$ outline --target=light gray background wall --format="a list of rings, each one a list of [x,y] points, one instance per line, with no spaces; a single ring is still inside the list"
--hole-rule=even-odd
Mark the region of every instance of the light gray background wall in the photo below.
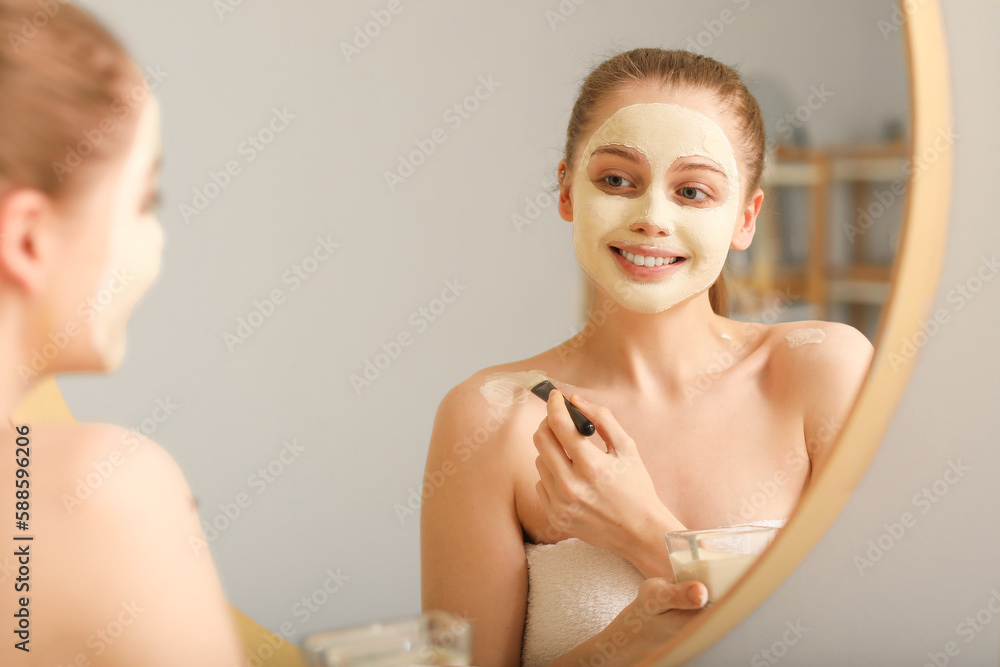
[[[614,52],[638,46],[682,47],[730,11],[734,19],[705,49],[777,94],[775,106],[792,112],[823,84],[836,93],[805,125],[818,143],[876,140],[885,121],[907,114],[901,34],[880,34],[876,21],[892,17],[892,2],[585,2],[553,27],[560,3],[401,2],[403,10],[349,63],[339,48],[389,3],[243,2],[220,18],[212,2],[94,0],[84,3],[121,35],[138,62],[160,72],[156,92],[163,110],[166,251],[161,277],[132,317],[126,365],[112,377],[61,377],[59,383],[78,420],[119,422],[149,434],[177,457],[197,498],[202,521],[228,527],[208,535],[230,601],[274,631],[289,623],[293,642],[315,631],[419,611],[419,517],[397,512],[419,486],[435,407],[447,389],[482,367],[535,354],[566,339],[577,328],[579,273],[571,248],[571,229],[549,205],[520,233],[511,221],[551,183],[577,87],[590,68]],[[985,414],[993,385],[988,383],[990,284],[927,346],[906,401],[858,494],[828,537],[773,598],[702,660],[703,665],[747,661],[792,619],[813,628],[783,659],[786,664],[815,664],[882,653],[915,662],[953,636],[955,623],[986,604],[990,582],[997,583],[997,540],[976,530],[996,503]],[[987,104],[985,79],[957,74],[960,131],[977,138],[959,144],[955,228],[979,229],[981,238],[951,245],[942,289],[967,279],[996,235],[987,202]],[[978,464],[878,565],[859,578],[851,560],[955,458]],[[985,2],[949,2],[949,35],[968,72],[991,71],[977,61],[986,42]],[[393,192],[383,175],[439,127],[448,138]],[[391,339],[409,333],[413,342],[360,393],[350,383]],[[285,298],[246,341],[230,352],[224,338],[275,289]],[[267,127],[277,108],[295,117],[252,162],[243,142]],[[229,162],[241,169],[198,216],[181,213]],[[458,127],[442,114],[476,91],[482,77],[500,84]],[[288,273],[311,257],[320,237],[340,247],[296,288]],[[329,571],[348,577],[326,604],[308,613],[299,601],[322,586]],[[996,654],[996,618],[990,629],[962,648],[961,660]],[[452,280],[464,288],[432,323],[420,315]],[[955,552],[944,544],[947,529],[978,541],[978,551]],[[938,570],[954,565],[954,592],[939,583]],[[224,515],[241,493],[250,501],[233,520]],[[301,452],[280,462],[283,443],[295,441]],[[977,42],[958,36],[970,28],[983,35]],[[270,482],[257,472],[270,466]]]

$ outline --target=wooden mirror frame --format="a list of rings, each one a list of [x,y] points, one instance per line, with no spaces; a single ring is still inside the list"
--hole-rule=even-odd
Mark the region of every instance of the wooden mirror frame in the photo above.
[[[786,526],[752,569],[738,582],[719,605],[699,615],[641,664],[672,667],[694,658],[720,640],[777,589],[821,539],[846,504],[872,460],[911,375],[915,355],[903,345],[913,345],[935,296],[945,249],[952,176],[952,149],[942,152],[933,146],[941,131],[951,136],[951,99],[946,44],[939,0],[899,0],[909,67],[911,129],[910,166],[926,151],[935,158],[923,164],[917,174],[909,170],[899,249],[893,270],[891,291],[877,338],[871,371],[838,438],[824,473],[807,488]]]

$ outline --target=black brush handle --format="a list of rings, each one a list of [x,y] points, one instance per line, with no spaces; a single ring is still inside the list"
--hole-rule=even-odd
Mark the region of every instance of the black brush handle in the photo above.
[[[590,436],[594,434],[596,430],[594,423],[590,420],[564,396],[564,401],[570,413],[572,419],[579,433],[585,436]],[[550,381],[546,380],[535,385],[531,388],[531,392],[547,403],[550,393],[557,388]]]

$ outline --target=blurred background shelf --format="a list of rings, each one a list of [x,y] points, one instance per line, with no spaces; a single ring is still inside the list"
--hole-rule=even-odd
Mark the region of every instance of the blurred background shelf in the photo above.
[[[888,296],[898,236],[910,145],[901,139],[878,143],[813,147],[778,145],[768,160],[761,178],[766,199],[757,220],[757,231],[752,244],[741,264],[730,265],[727,275],[734,299],[734,316],[758,309],[777,299],[799,306],[793,319],[845,320],[873,338],[881,308]],[[797,235],[802,237],[799,249],[794,248]],[[877,239],[883,247],[872,248]]]

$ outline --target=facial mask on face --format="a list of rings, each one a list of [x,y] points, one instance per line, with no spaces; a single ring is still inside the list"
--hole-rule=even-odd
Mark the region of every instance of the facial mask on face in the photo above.
[[[721,273],[732,239],[740,199],[738,170],[735,154],[722,129],[710,118],[692,109],[674,104],[650,103],[625,106],[610,116],[595,132],[580,157],[571,186],[574,221],[574,243],[577,259],[588,276],[612,295],[624,307],[643,313],[658,313],[710,287]],[[629,197],[602,191],[591,180],[588,168],[594,150],[607,145],[628,146],[642,153],[648,162],[648,181],[641,195]],[[667,172],[678,158],[692,156],[708,157],[725,172],[728,189],[722,204],[702,205],[684,203],[667,182]],[[618,262],[628,261],[612,248],[611,243],[643,244],[665,249],[686,258],[675,266],[652,269],[650,277],[636,276]],[[668,234],[650,236],[630,228],[637,223],[652,223]],[[638,173],[631,165],[627,171]]]
[[[135,187],[146,187],[148,169],[159,146],[157,108],[152,105],[144,110],[137,129],[137,138],[130,151],[115,188],[112,202],[107,262],[90,307],[96,314],[91,324],[91,337],[94,348],[109,367],[116,368],[124,357],[126,325],[132,309],[159,273],[163,243],[162,228],[154,215],[141,215],[134,203]]]

